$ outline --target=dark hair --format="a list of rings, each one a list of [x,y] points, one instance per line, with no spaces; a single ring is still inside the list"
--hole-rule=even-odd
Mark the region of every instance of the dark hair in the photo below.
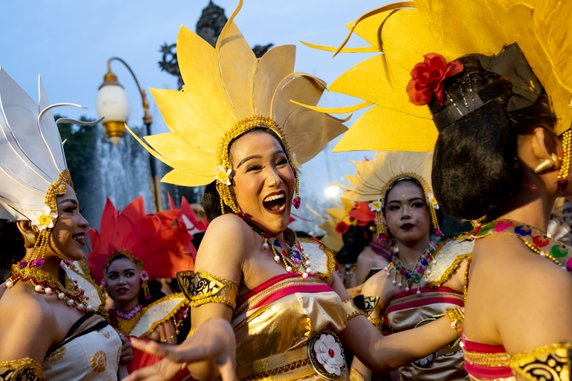
[[[358,256],[370,242],[373,234],[372,230],[370,229],[370,225],[366,226],[350,225],[347,230],[342,236],[344,244],[340,250],[336,254],[336,260],[341,264],[347,264],[356,263]]]
[[[211,221],[222,214],[232,213],[232,210],[226,205],[224,205],[224,213],[221,210],[221,199],[216,187],[216,180],[206,185],[201,203],[208,221]],[[261,126],[250,129],[235,137],[229,144],[227,149],[229,150],[234,142],[241,137],[253,131],[260,131],[268,133],[276,138],[286,154],[288,152],[280,137],[272,130],[265,127]]]
[[[499,75],[483,69],[477,55],[463,56],[459,59],[464,65],[464,71],[458,75],[443,81],[447,100],[443,106],[438,106],[434,100],[429,106],[434,116],[453,103],[462,104],[470,93],[476,93],[480,95],[484,105],[440,130],[434,153],[432,175],[432,182],[435,195],[444,212],[458,218],[469,220],[476,219],[486,215],[488,220],[496,218],[504,212],[508,202],[520,191],[525,167],[517,156],[517,135],[529,133],[536,127],[544,127],[552,130],[556,119],[550,108],[548,98],[543,89],[535,103],[530,106],[511,112],[507,111],[507,106],[513,93],[511,83]],[[491,90],[495,93],[487,98],[487,92]]]
[[[11,265],[23,259],[26,253],[24,239],[17,226],[16,227],[16,222],[0,219],[0,280],[2,281],[7,277],[11,270]]]

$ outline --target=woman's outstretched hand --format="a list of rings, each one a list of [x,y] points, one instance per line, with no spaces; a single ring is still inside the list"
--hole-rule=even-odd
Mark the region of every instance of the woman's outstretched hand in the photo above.
[[[138,380],[157,381],[169,380],[192,362],[209,361],[218,369],[223,381],[236,381],[236,345],[234,333],[231,326],[227,320],[217,318],[209,320],[199,326],[192,336],[188,337],[184,342],[178,345],[168,345],[155,342],[132,339],[133,347],[158,356],[164,357],[161,361],[151,366],[137,370],[122,381],[134,381]]]

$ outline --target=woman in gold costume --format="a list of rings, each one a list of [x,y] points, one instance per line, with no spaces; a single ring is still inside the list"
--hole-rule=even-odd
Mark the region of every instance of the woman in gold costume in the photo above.
[[[179,274],[179,280],[191,303],[193,334],[179,347],[170,347],[152,343],[141,346],[155,353],[170,357],[155,366],[135,372],[128,379],[168,379],[191,359],[184,354],[201,351],[210,361],[190,365],[191,375],[198,379],[216,379],[217,364],[225,364],[229,379],[235,378],[231,353],[236,353],[236,377],[243,380],[275,379],[282,380],[349,380],[349,372],[344,359],[342,342],[368,366],[382,370],[401,365],[432,352],[457,337],[447,317],[425,325],[412,334],[408,331],[385,339],[355,306],[335,273],[333,253],[316,240],[299,241],[288,227],[291,205],[299,206],[297,164],[307,161],[321,150],[328,141],[345,130],[339,120],[295,104],[293,100],[314,105],[319,99],[325,87],[322,82],[306,74],[293,72],[294,50],[293,46],[277,46],[257,60],[233,21],[240,5],[224,28],[214,49],[193,33],[182,27],[178,41],[178,59],[185,84],[182,92],[170,90],[152,90],[171,132],[147,137],[147,149],[174,169],[162,180],[190,186],[208,184],[204,204],[210,223],[197,254],[194,273]],[[216,338],[208,338],[203,329],[209,329],[215,324],[226,326],[214,317],[229,322],[234,332],[232,338],[216,332]],[[220,351],[219,338],[226,343],[236,340],[236,348],[229,346]],[[200,334],[202,342],[193,339]],[[419,335],[427,339],[420,343]]]
[[[572,271],[571,251],[544,234],[555,198],[570,195],[570,163],[572,151],[572,65],[569,57],[572,50],[572,2],[489,0],[461,2],[419,0],[412,3],[394,3],[370,12],[353,24],[352,29],[372,45],[361,48],[349,48],[345,51],[382,51],[383,55],[373,56],[337,79],[337,90],[367,99],[366,104],[376,104],[345,135],[338,149],[367,137],[361,149],[434,150],[432,179],[435,195],[444,212],[460,218],[474,221],[475,230],[468,236],[475,240],[472,262],[466,274],[466,294],[463,333],[465,367],[472,380],[569,380],[572,333],[572,276],[565,270]],[[377,135],[372,134],[371,120],[384,121],[377,124]]]
[[[108,380],[117,379],[122,342],[119,336],[103,317],[94,312],[99,306],[88,296],[93,296],[92,291],[79,286],[90,283],[72,275],[72,261],[82,260],[88,224],[81,214],[66,164],[59,132],[50,110],[54,105],[48,106],[41,84],[38,106],[4,71],[0,69],[0,104],[1,108],[0,129],[0,217],[16,225],[20,236],[20,244],[25,251],[24,259],[13,266],[10,276],[2,285],[4,291],[0,299],[0,380]],[[15,239],[19,237],[2,237]]]
[[[392,334],[424,324],[444,314],[459,314],[463,306],[463,275],[472,247],[471,241],[457,240],[443,242],[440,227],[440,211],[430,184],[432,159],[432,153],[416,152],[380,152],[374,159],[356,163],[356,174],[346,177],[351,186],[341,197],[357,203],[366,203],[373,214],[378,235],[381,239],[394,245],[394,253],[388,265],[367,280],[361,290],[367,303],[375,306],[369,318],[383,334]],[[451,342],[430,355],[399,368],[395,375],[401,380],[466,380],[466,373],[463,368],[462,351],[457,342]],[[365,379],[371,379],[371,372],[357,359],[352,364],[352,373],[357,372]]]

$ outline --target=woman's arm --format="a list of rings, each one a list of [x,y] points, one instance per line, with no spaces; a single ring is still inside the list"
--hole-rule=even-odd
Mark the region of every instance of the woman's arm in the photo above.
[[[417,328],[393,334],[389,336],[384,336],[363,316],[358,316],[348,321],[346,328],[340,332],[340,338],[366,367],[377,373],[383,373],[426,356],[434,352],[457,338],[458,334],[456,330],[452,328],[449,318],[445,316]],[[332,286],[343,300],[348,295],[343,288],[340,281],[334,277]],[[380,278],[384,275],[379,273],[369,281],[373,282],[375,278]],[[383,290],[379,293],[384,294]]]
[[[214,301],[196,305],[191,301],[191,312],[192,330],[186,340],[178,346],[167,347],[154,343],[141,344],[135,340],[133,346],[156,354],[167,353],[172,354],[153,366],[136,371],[127,380],[169,380],[186,365],[193,377],[200,380],[216,379],[221,368],[218,359],[222,358],[231,359],[235,358],[234,334],[232,329],[225,329],[208,336],[212,332],[210,320],[223,320],[229,325],[233,310],[228,302]],[[245,223],[237,216],[229,214],[218,217],[211,222],[202,241],[195,263],[195,275],[202,271],[207,273],[218,282],[229,282],[236,285],[240,284],[242,277],[242,265],[249,251],[251,231]],[[228,343],[220,348],[216,343]],[[201,339],[209,336],[209,340],[205,341]],[[221,297],[221,293],[212,296]]]
[[[123,381],[147,380],[152,381],[159,381],[168,380],[181,370],[189,363],[206,360],[214,364],[221,376],[223,381],[236,381],[235,370],[236,366],[235,345],[235,338],[232,328],[226,319],[211,319],[203,324],[179,346],[158,344],[152,341],[140,341],[134,338],[132,342],[134,347],[152,354],[165,357],[164,359],[152,366],[137,370]]]
[[[347,327],[340,333],[340,337],[350,349],[367,367],[376,373],[383,373],[428,355],[456,339],[458,335],[456,331],[451,328],[451,323],[447,317],[442,317],[437,320],[414,329],[404,331],[387,336],[382,336],[376,328],[362,315],[348,321]]]

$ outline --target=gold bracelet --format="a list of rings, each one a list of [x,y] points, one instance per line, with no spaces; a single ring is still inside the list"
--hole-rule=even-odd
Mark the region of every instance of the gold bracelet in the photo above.
[[[450,321],[451,328],[455,330],[458,334],[460,337],[462,333],[462,329],[464,321],[464,313],[461,308],[456,307],[458,308],[453,308],[447,309],[444,313],[445,317],[446,315]]]

